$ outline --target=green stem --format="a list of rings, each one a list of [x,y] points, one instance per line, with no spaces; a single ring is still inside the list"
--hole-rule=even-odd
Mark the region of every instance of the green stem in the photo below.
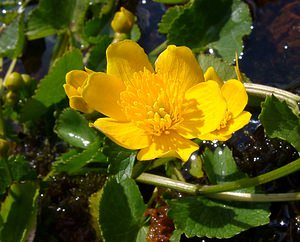
[[[149,53],[149,56],[156,56],[160,54],[163,50],[167,48],[167,41],[164,42],[157,47]]]
[[[249,193],[231,192],[220,192],[222,193],[207,194],[208,197],[220,200],[234,201],[251,202],[276,202],[291,201],[295,201],[300,200],[300,194],[299,192],[293,193],[287,193],[267,194],[253,194]]]
[[[231,182],[228,182],[216,185],[205,185],[203,186],[199,185],[191,184],[184,182],[178,181],[168,178],[147,173],[142,173],[136,180],[140,182],[168,188],[172,189],[189,194],[196,195],[202,195],[207,194],[218,193],[228,191],[237,190],[243,188],[257,186],[277,179],[287,175],[296,171],[300,169],[300,158],[290,163],[270,172],[251,178],[246,178]]]
[[[4,83],[8,77],[13,71],[17,62],[17,58],[16,58],[12,59],[12,60],[8,69],[4,78]]]
[[[57,36],[57,41],[55,45],[51,59],[50,68],[51,68],[56,59],[57,59],[63,55],[67,50],[69,46],[70,36],[68,32]]]

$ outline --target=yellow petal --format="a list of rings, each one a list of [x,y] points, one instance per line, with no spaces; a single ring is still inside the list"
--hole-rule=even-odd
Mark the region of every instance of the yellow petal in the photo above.
[[[88,80],[86,84],[83,89],[82,95],[84,99],[88,104],[92,108],[101,113],[114,119],[122,121],[127,120],[125,115],[122,111],[118,103],[120,97],[120,93],[125,89],[125,85],[121,80],[116,77],[100,72],[95,72],[89,76]]]
[[[248,101],[248,96],[246,90],[244,86],[240,81],[232,79],[233,80],[229,80],[222,86],[221,90],[224,97],[227,103],[227,107],[229,112],[231,112],[234,118],[242,112],[246,106]]]
[[[231,138],[232,134],[242,128],[249,123],[251,117],[251,113],[244,111],[242,113],[235,118],[229,120],[225,128],[219,129],[221,130],[216,130],[208,134],[201,135],[199,138],[203,140],[214,140],[225,141]]]
[[[221,134],[215,132],[211,132],[211,133],[201,135],[199,138],[202,140],[207,140],[211,141],[215,140],[222,141],[226,141],[231,138],[232,135],[224,136]]]
[[[75,70],[68,72],[66,75],[66,83],[72,86],[77,89],[79,87],[83,85],[85,81],[88,77],[88,73],[84,71],[80,70]]]
[[[82,97],[78,96],[73,96],[69,98],[69,103],[70,107],[76,110],[80,111],[84,113],[89,113],[93,112],[93,109],[89,107],[85,101],[84,101]]]
[[[179,158],[184,161],[188,160],[191,154],[199,148],[198,145],[191,141],[182,137],[175,132],[171,132],[170,134],[166,135],[157,136],[153,136],[150,146],[141,150],[140,151],[137,156],[138,160],[151,160],[156,158],[165,157],[175,157]]]
[[[157,73],[161,76],[163,80],[173,82],[177,82],[181,83],[183,91],[200,82],[203,82],[204,80],[203,74],[199,64],[190,49],[186,47],[177,47],[173,45],[169,45],[167,49],[160,54],[155,63],[155,68]]]
[[[187,103],[191,103],[191,107],[183,112],[183,121],[178,128],[178,132],[183,136],[187,138],[193,138],[197,137],[201,134],[208,133],[215,130],[220,124],[224,117],[226,109],[226,103],[222,95],[219,87],[217,83],[213,81],[208,81],[206,82],[200,83],[194,86],[187,91],[185,97]],[[188,133],[187,130],[190,130],[191,133]]]
[[[136,42],[129,40],[125,40],[110,45],[107,49],[106,53],[107,57],[107,73],[111,75],[115,75],[123,81],[126,82],[130,81],[132,77],[134,72],[144,71],[144,67],[153,73],[153,69],[149,61],[147,56],[144,51]]]
[[[138,128],[134,123],[130,122],[119,122],[110,118],[99,118],[94,122],[93,126],[102,132],[113,141],[119,145],[125,148],[134,150],[137,149],[141,149],[147,147],[149,144],[149,138],[142,129]]]
[[[236,60],[235,71],[238,79],[241,83],[242,82],[242,78],[239,68],[238,57],[237,52],[235,56]]]
[[[77,89],[76,89],[72,86],[68,84],[64,84],[63,87],[65,91],[66,94],[69,98],[73,96],[79,96],[78,91],[77,93]]]
[[[248,111],[243,111],[242,113],[235,118],[229,120],[225,128],[219,130],[214,132],[215,134],[219,134],[223,136],[227,136],[230,135],[238,130],[242,128],[249,123],[251,117],[251,113],[247,112]]]
[[[215,71],[213,67],[209,67],[205,73],[204,75],[205,81],[212,80],[217,82],[220,87],[222,86],[224,82],[222,80]]]

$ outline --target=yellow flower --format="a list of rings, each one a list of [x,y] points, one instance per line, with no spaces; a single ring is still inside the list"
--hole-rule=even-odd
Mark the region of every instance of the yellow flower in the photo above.
[[[131,30],[134,24],[134,16],[131,12],[126,9],[122,7],[121,6],[120,11],[116,12],[113,19],[111,23],[111,25],[114,31],[118,33],[129,33]]]
[[[66,84],[63,85],[65,91],[69,99],[69,103],[70,107],[74,109],[85,113],[89,113],[93,111],[93,109],[89,107],[82,97],[82,89],[89,75],[89,74],[94,73],[86,68],[86,71],[79,70],[75,70],[71,71],[66,74]]]
[[[236,131],[240,129],[250,122],[251,115],[248,111],[243,111],[246,106],[248,102],[248,98],[246,90],[241,80],[241,76],[237,63],[236,68],[236,73],[239,80],[233,79],[229,80],[224,83],[212,67],[209,67],[204,75],[206,81],[215,81],[220,86],[221,92],[223,96],[226,101],[226,111],[222,120],[216,130],[207,134],[201,135],[199,139],[206,140],[214,140],[225,141],[231,138],[232,134]]]
[[[97,119],[92,125],[119,145],[129,149],[140,150],[137,156],[138,160],[149,160],[161,157],[177,157],[186,162],[193,151],[198,150],[198,145],[190,140],[198,137],[202,134],[210,132],[216,129],[223,118],[226,107],[225,101],[221,94],[219,86],[213,81],[204,82],[203,73],[191,50],[185,47],[170,46],[160,55],[156,61],[154,70],[142,48],[136,42],[126,40],[109,45],[107,51],[107,73],[97,72],[90,75],[82,93],[84,99],[89,106],[109,117]]]

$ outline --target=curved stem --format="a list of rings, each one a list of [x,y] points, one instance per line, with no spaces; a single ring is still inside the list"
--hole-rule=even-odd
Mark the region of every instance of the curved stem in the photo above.
[[[251,178],[246,178],[231,182],[228,182],[216,185],[204,185],[204,186],[178,181],[168,178],[160,176],[147,173],[142,173],[136,180],[143,183],[164,187],[172,189],[189,194],[196,195],[200,195],[216,193],[235,190],[248,187],[257,186],[277,179],[292,173],[300,169],[300,158],[290,163],[270,172]]]
[[[275,96],[282,101],[286,101],[287,103],[293,110],[296,114],[300,114],[299,109],[300,96],[297,95],[287,91],[273,87],[258,84],[250,83],[244,83],[244,87],[245,86],[248,93],[253,96],[259,97],[264,99],[267,95],[268,96],[274,95]]]
[[[249,193],[231,192],[220,192],[222,193],[208,194],[207,195],[208,197],[220,200],[231,201],[253,202],[276,202],[291,201],[295,201],[300,200],[300,194],[299,192],[293,193],[287,193],[267,194],[253,194]]]

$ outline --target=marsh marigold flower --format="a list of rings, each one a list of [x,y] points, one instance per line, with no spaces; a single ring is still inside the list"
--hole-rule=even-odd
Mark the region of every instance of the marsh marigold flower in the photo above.
[[[143,49],[136,42],[126,40],[109,45],[107,52],[107,73],[98,72],[90,73],[82,91],[82,97],[89,107],[103,114],[107,117],[97,119],[92,125],[102,132],[117,144],[128,149],[139,150],[137,157],[140,160],[149,160],[161,157],[177,157],[186,162],[193,151],[198,150],[198,145],[191,140],[204,134],[209,133],[217,129],[224,118],[224,114],[226,110],[226,102],[217,83],[213,81],[205,81],[202,71],[191,50],[186,47],[178,47],[171,45],[159,55],[155,63],[155,70],[151,65]]]
[[[134,20],[135,16],[128,10],[121,6],[120,11],[116,12],[111,23],[111,26],[115,32],[122,33],[129,33],[131,30],[134,24]]]
[[[70,107],[74,109],[85,113],[89,113],[93,111],[93,109],[89,107],[82,97],[82,90],[83,86],[87,80],[89,75],[89,74],[93,72],[87,69],[86,68],[87,71],[78,70],[74,70],[67,73],[66,78],[66,84],[63,86],[66,93],[69,99],[69,103]]]
[[[232,134],[236,131],[240,129],[249,123],[251,117],[250,113],[244,110],[248,102],[248,98],[246,90],[241,80],[241,76],[237,62],[236,67],[236,72],[238,80],[234,79],[229,80],[224,83],[212,67],[208,68],[204,75],[205,81],[215,81],[220,86],[221,92],[226,102],[226,110],[223,118],[219,126],[213,131],[207,134],[202,135],[198,138],[205,140],[214,140],[225,141],[232,137]]]

